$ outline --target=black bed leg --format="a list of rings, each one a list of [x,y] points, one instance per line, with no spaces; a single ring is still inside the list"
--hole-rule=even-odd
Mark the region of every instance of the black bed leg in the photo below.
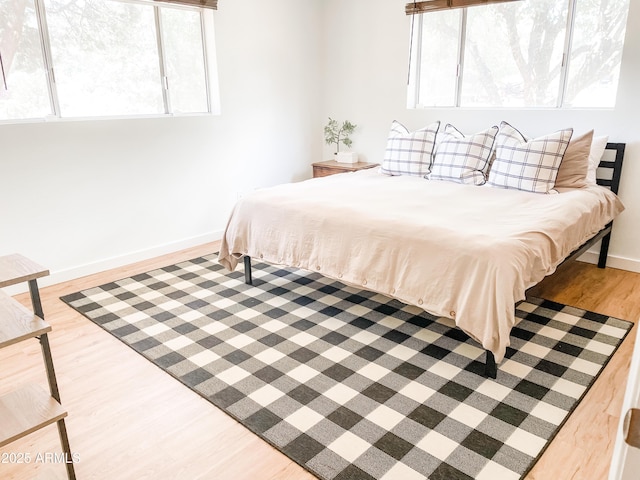
[[[609,233],[603,237],[601,241],[601,245],[598,263],[598,268],[605,268],[607,260],[609,246],[611,235],[611,233]]]
[[[495,360],[494,354],[490,351],[486,349],[485,372],[485,376],[489,378],[496,379],[497,377],[497,366]]]
[[[252,285],[252,276],[251,257],[249,256],[244,256],[245,281],[246,284],[251,285]]]

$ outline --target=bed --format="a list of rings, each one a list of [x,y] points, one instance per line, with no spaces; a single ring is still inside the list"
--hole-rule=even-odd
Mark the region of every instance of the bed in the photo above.
[[[457,326],[486,349],[486,375],[495,378],[497,365],[504,357],[512,327],[516,324],[515,305],[525,299],[525,291],[556,270],[561,263],[582,253],[596,242],[602,239],[599,266],[605,266],[613,220],[624,208],[617,196],[625,144],[609,143],[606,148],[616,158],[600,162],[598,184],[548,195],[439,181],[430,181],[420,177],[383,175],[377,168],[262,189],[242,198],[232,212],[223,237],[218,261],[232,271],[244,260],[246,281],[251,284],[251,257],[272,264],[314,271],[347,284],[378,292],[419,307],[432,314],[454,319]]]

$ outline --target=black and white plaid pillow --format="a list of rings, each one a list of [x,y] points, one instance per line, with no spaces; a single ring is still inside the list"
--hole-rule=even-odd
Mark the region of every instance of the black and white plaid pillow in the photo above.
[[[486,181],[486,175],[498,127],[494,126],[486,130],[466,137],[452,125],[446,124],[441,141],[437,144],[434,159],[429,178],[433,180],[443,180],[472,185],[483,185]]]
[[[440,125],[439,121],[431,124],[414,132],[409,132],[401,123],[393,121],[385,153],[380,172],[389,175],[404,175],[423,176],[429,173],[437,133]]]
[[[506,122],[502,122],[496,140],[496,156],[489,173],[488,185],[501,188],[522,190],[537,193],[547,193],[553,189],[559,167],[573,132],[572,128],[563,129],[551,134],[528,140],[523,134]]]

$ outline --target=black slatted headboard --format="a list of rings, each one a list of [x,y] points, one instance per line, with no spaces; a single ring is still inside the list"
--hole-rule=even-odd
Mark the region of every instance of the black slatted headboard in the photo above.
[[[620,179],[626,143],[608,143],[596,173],[596,178],[598,185],[610,188],[614,193],[618,194]],[[598,268],[604,268],[606,264],[612,229],[613,220],[601,230],[601,231],[570,254],[563,262],[564,263],[578,257],[592,246],[599,241],[601,242],[598,264]]]
[[[600,162],[597,174],[597,184],[608,187],[615,193],[618,194],[620,179],[626,143],[608,143],[605,150],[605,155]],[[612,151],[615,155],[614,160],[606,160],[609,156],[607,151]],[[600,177],[602,170],[609,171],[607,178]]]

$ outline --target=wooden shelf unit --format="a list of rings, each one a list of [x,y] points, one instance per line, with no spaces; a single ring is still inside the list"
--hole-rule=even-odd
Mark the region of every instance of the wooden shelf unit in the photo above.
[[[41,347],[49,385],[50,394],[37,385],[29,384],[0,397],[0,448],[53,423],[57,423],[62,449],[65,454],[67,475],[70,480],[76,479],[64,418],[68,415],[66,411],[62,408],[47,334],[51,331],[51,326],[44,321],[44,316],[37,283],[37,279],[50,274],[47,269],[19,254],[0,256],[0,288],[28,281],[33,311],[29,310],[11,297],[0,291],[0,349],[33,338],[39,339]]]

